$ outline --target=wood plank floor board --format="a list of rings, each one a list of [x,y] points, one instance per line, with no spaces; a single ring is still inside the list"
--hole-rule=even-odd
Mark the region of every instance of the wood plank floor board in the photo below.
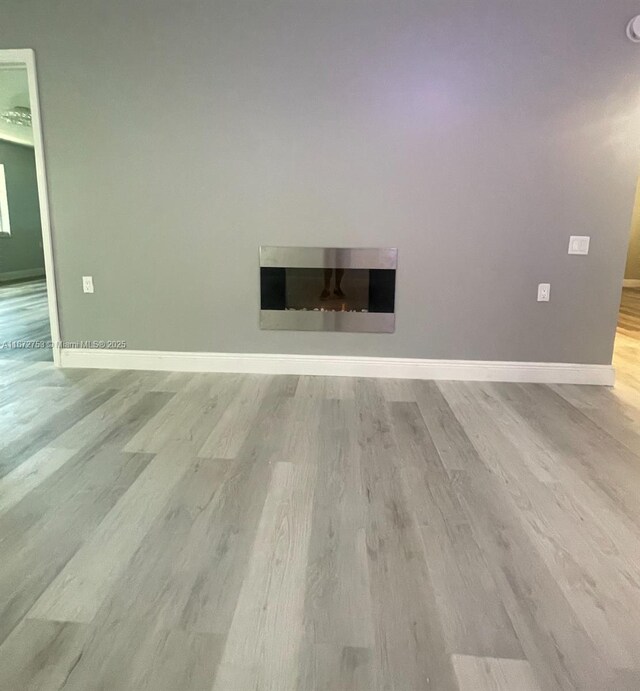
[[[104,425],[100,424],[97,430],[91,437],[85,448],[91,447],[110,446],[115,448],[124,449],[132,437],[152,418],[170,402],[174,394],[166,392],[147,392],[140,397],[134,399],[133,405],[129,405],[130,401],[124,406],[119,417],[111,417],[111,424]]]
[[[574,467],[599,492],[604,492],[619,509],[640,527],[640,506],[636,500],[640,489],[640,463],[637,456],[611,435],[597,426],[586,416],[548,388],[534,385],[508,387],[497,383],[492,389],[541,436],[545,438],[559,456]],[[607,459],[606,465],[601,462],[602,457]]]
[[[374,653],[376,689],[402,689],[408,691],[429,688],[456,691],[456,685],[437,608],[433,587],[426,564],[418,523],[407,505],[398,468],[400,456],[393,434],[387,406],[381,391],[373,380],[357,380],[356,385],[356,402],[359,416],[358,439],[363,494],[367,498],[366,537],[375,643]],[[429,650],[429,656],[421,655],[423,650]]]
[[[88,626],[66,622],[41,621],[24,619],[0,647],[0,688],[13,691],[57,691],[64,688],[70,674],[82,655],[85,642],[88,635]]]
[[[199,381],[202,375],[198,373],[188,372],[164,372],[164,376],[158,381],[152,385],[151,390],[177,393],[191,387],[194,383]]]
[[[0,519],[0,538],[3,549],[3,561],[0,573],[0,642],[6,637],[27,613],[33,605],[123,495],[150,460],[146,455],[116,454],[108,450],[95,456],[91,481],[82,491],[77,491],[58,503],[52,495],[43,497],[42,488],[47,481],[27,496]],[[49,509],[42,512],[41,518],[24,531],[19,531],[11,520],[13,513],[28,510],[29,501],[43,501]],[[7,521],[13,526],[8,533],[4,527]]]
[[[297,378],[272,382],[253,421],[253,425],[230,465],[207,522],[203,522],[201,540],[207,539],[208,551],[195,549],[205,557],[199,561],[196,576],[182,620],[184,626],[193,630],[216,633],[227,633],[233,617],[237,600],[249,562],[275,464],[283,459],[283,447],[287,440],[287,417],[290,410],[288,402],[295,389]]]
[[[107,446],[117,448],[162,407],[172,395],[162,393],[146,394],[140,397],[129,399],[119,408],[120,399],[116,400],[116,404],[110,403],[119,394],[114,390],[108,389],[100,396],[83,394],[81,399],[68,406],[69,416],[55,415],[53,421],[50,417],[31,425],[34,435],[30,438],[28,430],[21,429],[19,437],[10,442],[4,449],[7,454],[12,453],[6,459],[7,474],[15,473],[20,474],[20,465],[30,459],[29,451],[43,451],[47,446],[64,449],[71,446],[70,439],[65,436],[68,431],[72,433],[74,441],[80,448],[81,455],[80,463],[93,452]],[[102,416],[106,405],[118,414]],[[83,409],[83,402],[89,402]]]
[[[623,512],[619,511],[619,505],[606,493],[598,490],[598,485],[593,483],[589,474],[584,472],[583,465],[568,463],[567,458],[558,453],[552,443],[543,435],[539,434],[509,406],[502,401],[491,385],[474,385],[467,388],[478,392],[474,400],[484,408],[491,421],[499,422],[500,432],[506,436],[517,449],[516,457],[522,456],[528,468],[539,481],[552,485],[551,489],[555,500],[575,525],[584,525],[583,534],[595,542],[594,550],[601,555],[601,559],[613,559],[629,582],[635,582],[633,565],[640,561],[640,537],[635,523]],[[513,453],[509,453],[507,462],[502,465],[510,468]],[[536,470],[535,463],[541,467]]]
[[[17,467],[11,472],[0,479],[0,515],[4,513],[10,509],[48,477],[54,473],[67,461],[76,454],[77,449],[60,449],[52,447],[45,447]]]
[[[620,571],[625,574],[625,580],[633,582],[634,565],[640,560],[640,535],[635,524],[605,492],[597,492],[583,466],[566,462],[568,458],[558,453],[550,440],[537,432],[514,412],[513,408],[505,403],[496,392],[493,385],[471,385],[466,388],[471,392],[476,391],[474,400],[482,406],[489,418],[489,424],[495,426],[499,420],[500,432],[511,440],[513,447],[517,447],[517,454],[526,460],[527,469],[541,481],[550,483],[554,501],[572,524],[585,526],[581,533],[592,542],[591,549],[600,554],[600,560],[611,560]],[[543,467],[542,473],[536,471],[534,461]],[[503,463],[504,468],[512,465]],[[603,389],[601,393],[610,393]]]
[[[85,691],[89,689],[102,689],[110,691],[202,691],[209,688],[221,655],[224,641],[221,636],[158,628],[151,620],[128,618],[100,628],[85,624],[25,619],[0,648],[0,688],[14,691]]]
[[[2,406],[2,413],[0,417],[0,450],[9,449],[11,444],[15,444],[21,439],[33,434],[35,425],[42,427],[54,417],[58,411],[67,408],[73,403],[80,403],[86,397],[80,389],[45,386],[40,386],[25,394],[20,402],[10,405]]]
[[[531,668],[528,662],[520,660],[486,658],[461,655],[455,655],[453,659],[454,666],[461,691],[516,691],[541,691],[536,681]]]
[[[152,459],[100,524],[91,537],[73,557],[41,596],[30,613],[29,617],[60,621],[91,622],[95,616],[113,584],[124,570],[137,548],[168,501],[176,485],[190,466],[195,455],[195,449],[179,444],[168,447]]]
[[[304,588],[316,470],[315,464],[276,463],[256,535],[254,547],[231,624],[213,691],[243,691],[248,688],[270,689],[283,691],[296,690],[298,678],[297,660],[304,626]]]
[[[232,620],[245,569],[249,559],[272,471],[271,460],[279,456],[284,432],[286,399],[264,401],[255,424],[237,459],[201,459],[195,475],[188,472],[173,493],[172,499],[140,545],[129,566],[103,606],[100,616],[111,620],[126,617],[128,612],[138,612],[145,616],[151,612],[169,628],[174,627],[201,632],[226,634]]]
[[[340,399],[328,399],[322,398],[315,400],[308,398],[293,397],[287,397],[282,406],[282,414],[286,422],[286,433],[283,437],[281,450],[282,458],[286,458],[287,462],[298,463],[314,462],[317,460],[318,430],[319,420],[322,415],[322,410],[326,401]]]
[[[485,553],[495,581],[526,656],[543,688],[560,689],[613,689],[615,671],[607,665],[548,570],[537,556],[535,548],[522,528],[508,500],[487,473],[477,473],[475,477],[460,477],[458,484],[460,500],[474,520],[473,529],[477,542]]]
[[[477,461],[477,455],[474,448],[459,422],[452,414],[449,406],[436,383],[427,381],[416,381],[414,385],[417,403],[431,438],[436,447],[440,458],[448,472],[473,468]]]
[[[558,386],[549,386],[551,390],[579,411],[599,428],[604,430],[631,451],[636,456],[640,456],[640,410],[626,402],[618,390],[604,389],[600,387]]]
[[[70,670],[63,687],[64,691],[85,691],[96,688],[112,691],[202,691],[210,688],[211,681],[215,675],[223,648],[224,640],[220,635],[193,632],[180,629],[165,630],[152,621],[128,618],[102,628],[88,627],[88,635],[80,656]]]
[[[391,407],[393,427],[401,454],[405,457],[407,465],[401,472],[409,505],[418,519],[429,573],[436,595],[436,602],[449,652],[471,655],[516,658],[524,658],[522,649],[481,551],[474,539],[469,520],[456,496],[455,485],[442,464],[416,403],[394,403]]]
[[[297,685],[297,691],[307,691],[311,689],[315,691],[370,691],[376,688],[374,675],[373,652],[370,648],[359,648],[326,644],[318,644],[309,649],[309,655],[305,657],[300,666]]]
[[[487,415],[477,398],[483,385],[450,383],[441,385],[453,410],[468,431],[482,459],[510,500],[517,507],[520,523],[538,554],[581,623],[590,634],[603,656],[619,668],[633,665],[634,651],[640,649],[640,633],[635,626],[629,626],[629,612],[635,612],[640,619],[640,589],[629,587],[628,577],[634,573],[630,562],[611,554],[595,526],[588,524],[589,514],[575,512],[576,507],[572,496],[567,495],[561,485],[542,482],[532,473],[517,448],[504,434],[505,426],[496,422],[497,414]],[[527,437],[519,435],[525,447]]]
[[[452,471],[459,500],[468,516],[476,540],[484,554],[503,602],[525,653],[543,687],[553,689],[604,688],[616,678],[612,669],[607,670],[597,649],[580,624],[551,575],[536,554],[520,522],[517,509],[510,500],[503,483],[498,482],[467,436],[467,442],[460,445],[462,453],[461,459],[452,458],[452,465],[464,465],[466,470]],[[466,436],[463,424],[455,415],[446,398],[434,396],[437,401],[440,430],[454,430],[457,437]],[[451,454],[450,434],[442,436],[444,447]]]
[[[413,380],[403,379],[380,379],[379,384],[384,396],[385,400],[389,402],[416,402],[416,392]]]
[[[4,476],[25,460],[57,438],[63,432],[114,395],[116,390],[106,389],[89,394],[46,419],[44,423],[36,426],[1,448],[0,461],[0,477]]]
[[[218,493],[229,470],[230,461],[194,459],[174,487],[170,499],[136,549],[131,559],[111,586],[96,615],[95,621],[102,625],[124,620],[131,616],[140,619],[156,620],[167,630],[184,628],[184,614],[189,604],[195,584],[205,562],[215,546],[207,544],[206,537],[210,522],[210,513],[215,502],[219,500]]]
[[[357,457],[357,417],[354,402],[347,400],[325,400],[315,411],[319,428],[316,438],[311,440],[308,449],[318,470],[312,510],[312,521],[306,578],[305,635],[311,645],[324,644],[339,648],[372,648],[374,643],[365,530],[366,524],[366,501],[363,494]]]
[[[22,544],[28,544],[32,531],[36,533],[41,530],[41,526],[66,516],[68,510],[73,510],[84,501],[87,495],[93,492],[102,492],[123,491],[127,489],[131,480],[131,468],[142,467],[153,457],[147,454],[127,454],[109,447],[99,447],[80,450],[39,483],[33,490],[26,494],[0,515],[0,541],[10,554]]]
[[[132,393],[123,389],[107,400],[54,439],[51,443],[52,447],[61,449],[80,448],[92,443],[98,435],[102,435],[120,421],[123,415],[136,406],[140,404],[144,405],[144,400],[149,400],[144,393],[138,392]],[[169,402],[167,398],[159,398],[160,408],[167,407],[161,404]]]
[[[586,386],[560,386],[552,385],[550,388],[565,399],[569,403],[579,409],[597,425],[605,429],[634,453],[640,453],[640,410],[626,400],[619,387],[614,389]]]
[[[0,365],[2,365],[2,374],[1,385],[8,391],[8,387],[29,379],[44,372],[50,371],[50,364],[44,361],[38,362],[27,362],[22,359],[0,359]]]
[[[118,371],[116,370],[102,370],[109,373],[109,387],[119,391],[142,392],[153,392],[176,393],[172,391],[165,391],[161,385],[168,378],[168,373],[161,371],[129,370]]]
[[[236,457],[252,426],[257,416],[264,398],[271,387],[280,385],[272,377],[256,375],[246,375],[243,380],[234,398],[228,405],[204,442],[200,452],[202,457],[231,458]]]
[[[309,376],[301,376],[295,394],[295,398],[326,399],[349,400],[354,398],[354,392],[353,379],[349,377]]]
[[[130,451],[159,452],[166,444],[176,441],[187,441],[200,449],[224,413],[237,391],[237,378],[221,377],[217,389],[205,378],[198,386],[198,380],[189,379],[184,388],[174,394],[172,400],[139,431],[126,445],[125,450]]]
[[[89,382],[94,384],[107,381],[115,376],[116,372],[108,370],[98,370],[90,369],[74,370],[52,367],[46,363],[39,363],[37,369],[22,366],[13,370],[13,379],[5,378],[9,370],[3,370],[3,375],[0,379],[0,403],[5,403],[5,391],[7,395],[6,400],[27,395],[32,389],[41,386],[55,386],[66,387],[72,385],[76,388],[82,387],[81,382]],[[20,360],[10,361],[0,361],[1,364],[20,363]]]

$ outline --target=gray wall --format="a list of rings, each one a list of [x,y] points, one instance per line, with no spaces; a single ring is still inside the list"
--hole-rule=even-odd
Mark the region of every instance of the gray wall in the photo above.
[[[625,23],[640,10],[637,0],[310,0],[254,2],[131,0],[3,0],[1,47],[34,47],[38,59],[64,339],[127,339],[130,348],[168,350],[314,353],[604,363],[610,360],[639,161],[640,119],[640,47],[625,39]],[[260,332],[258,328],[258,244],[398,246],[397,331],[392,335]],[[592,235],[592,252],[587,258],[566,255],[570,233]],[[537,283],[552,282],[552,303],[535,302]],[[81,293],[81,274],[93,274],[97,291],[90,297]]]
[[[4,163],[11,229],[11,237],[0,236],[0,281],[14,272],[31,271],[36,275],[40,272],[44,275],[44,264],[34,152],[32,148],[0,140],[0,163]]]

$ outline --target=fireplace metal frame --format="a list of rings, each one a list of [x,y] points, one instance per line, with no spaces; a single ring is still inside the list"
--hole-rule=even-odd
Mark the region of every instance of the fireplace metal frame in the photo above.
[[[260,246],[260,267],[297,268],[381,269],[397,270],[397,248],[337,248]],[[395,329],[395,313],[369,312],[357,312],[285,310],[266,310],[260,309],[260,328],[267,330],[291,330],[384,333],[393,333]]]

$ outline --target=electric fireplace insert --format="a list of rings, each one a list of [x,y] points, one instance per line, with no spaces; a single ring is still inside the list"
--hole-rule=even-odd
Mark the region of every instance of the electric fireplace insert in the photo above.
[[[261,298],[260,325],[262,329],[303,330],[351,332],[375,332],[392,333],[395,328],[395,276],[397,264],[397,248],[330,248],[261,246],[260,251],[260,282]]]

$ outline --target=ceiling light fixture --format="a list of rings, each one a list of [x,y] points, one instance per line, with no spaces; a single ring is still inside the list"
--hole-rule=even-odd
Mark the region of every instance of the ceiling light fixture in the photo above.
[[[627,35],[630,40],[639,44],[640,40],[640,14],[632,19],[629,23],[627,27]]]
[[[21,126],[31,126],[32,122],[31,110],[27,107],[21,106],[14,106],[14,107],[4,112],[0,113],[0,119],[11,124]]]

